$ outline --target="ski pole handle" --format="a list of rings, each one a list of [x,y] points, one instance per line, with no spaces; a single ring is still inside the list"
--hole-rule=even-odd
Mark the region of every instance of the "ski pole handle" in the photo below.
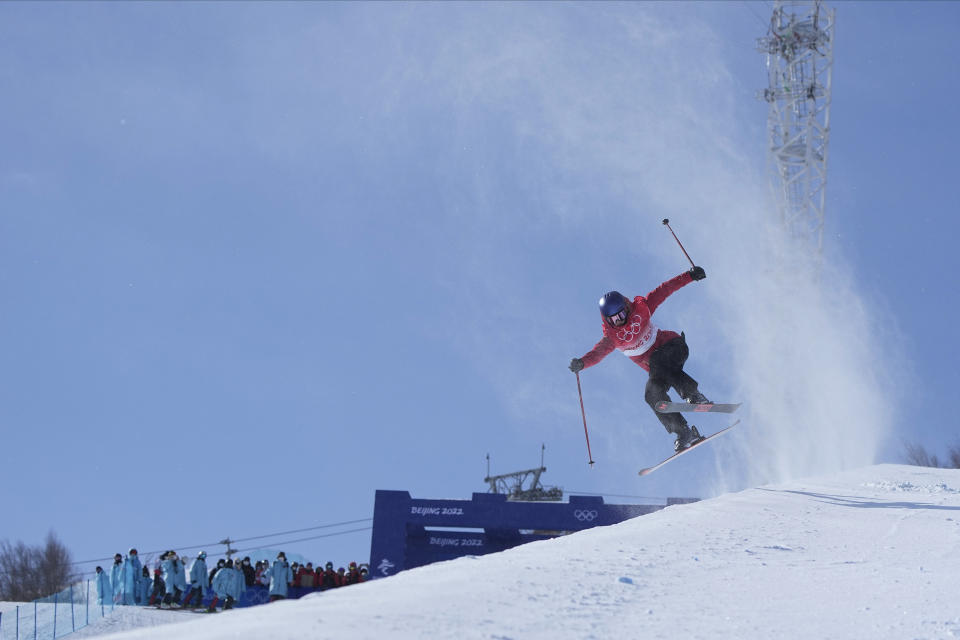
[[[679,246],[690,263],[692,268],[696,266],[677,237],[675,233],[669,223],[669,219],[663,219],[663,223],[670,231]]]
[[[577,386],[585,433],[586,442],[588,453],[589,464],[592,468],[594,462],[591,451],[585,415],[579,372],[576,372]]]

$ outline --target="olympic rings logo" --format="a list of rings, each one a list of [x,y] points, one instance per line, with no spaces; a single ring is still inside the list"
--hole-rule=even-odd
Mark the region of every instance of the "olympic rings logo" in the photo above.
[[[639,335],[642,329],[642,322],[633,322],[630,326],[620,330],[617,335],[617,338],[621,341],[631,340]]]
[[[584,522],[591,522],[599,516],[598,511],[594,510],[588,510],[578,509],[574,511],[574,517],[578,520]]]

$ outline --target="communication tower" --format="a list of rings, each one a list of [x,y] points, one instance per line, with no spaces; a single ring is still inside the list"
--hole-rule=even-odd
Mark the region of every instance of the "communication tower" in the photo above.
[[[773,198],[782,223],[796,239],[809,245],[819,259],[823,243],[825,194],[829,139],[835,13],[818,0],[776,0],[766,37],[758,38],[757,49],[766,55],[768,86],[758,96],[768,103],[769,180]]]

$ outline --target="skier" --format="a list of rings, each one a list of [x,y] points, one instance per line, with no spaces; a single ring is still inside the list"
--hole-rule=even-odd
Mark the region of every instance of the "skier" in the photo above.
[[[207,587],[207,572],[205,560],[207,556],[206,551],[201,551],[191,566],[190,571],[190,577],[191,587],[185,600],[182,606],[195,609],[201,606],[204,594]]]
[[[682,369],[690,353],[683,334],[660,329],[651,322],[651,316],[667,297],[690,282],[702,280],[706,277],[703,267],[696,266],[663,283],[645,296],[637,296],[631,301],[617,291],[608,292],[599,301],[602,322],[603,338],[581,358],[573,358],[569,366],[570,370],[576,373],[599,362],[616,348],[650,373],[645,390],[645,399],[668,432],[676,436],[674,447],[677,452],[699,441],[701,437],[695,426],[689,425],[681,413],[657,413],[654,407],[659,401],[670,401],[668,391],[671,386],[689,403],[708,403],[707,398],[699,391],[697,382]]]

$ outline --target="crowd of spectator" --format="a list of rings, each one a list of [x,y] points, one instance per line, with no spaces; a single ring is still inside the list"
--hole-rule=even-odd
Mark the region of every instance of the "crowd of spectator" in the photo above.
[[[364,565],[359,565],[355,562],[351,562],[348,568],[340,567],[335,570],[332,562],[327,562],[323,569],[318,565],[315,570],[313,563],[300,564],[294,562],[290,565],[293,578],[290,586],[325,590],[349,585],[366,581],[369,569]],[[259,580],[261,576],[269,571],[268,562],[257,562],[255,573]]]
[[[347,568],[341,567],[335,570],[332,562],[327,562],[323,568],[310,562],[288,564],[285,553],[280,552],[272,563],[265,560],[252,565],[249,556],[241,560],[221,559],[208,571],[206,563],[206,552],[201,551],[186,570],[188,558],[170,550],[161,555],[151,575],[149,567],[142,564],[135,548],[131,548],[126,557],[117,553],[109,573],[100,566],[95,567],[98,604],[150,605],[165,609],[187,607],[195,609],[202,607],[205,600],[209,600],[206,611],[214,612],[222,601],[222,609],[231,609],[249,588],[266,588],[271,602],[289,597],[293,587],[297,597],[309,592],[326,590],[363,582],[367,579],[368,567],[352,561]]]

